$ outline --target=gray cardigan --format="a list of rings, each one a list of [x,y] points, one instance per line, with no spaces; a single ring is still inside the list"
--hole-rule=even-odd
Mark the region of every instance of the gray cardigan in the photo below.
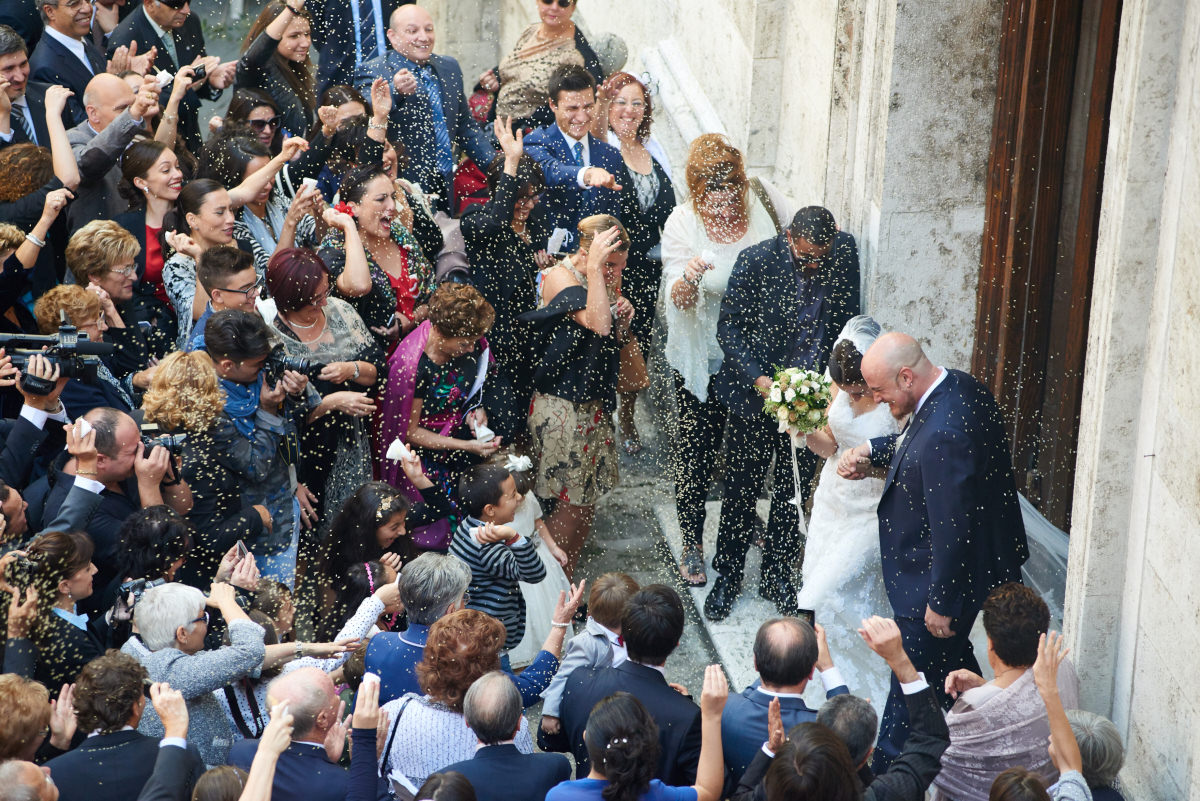
[[[247,675],[262,665],[265,653],[263,628],[249,620],[234,620],[228,628],[231,645],[214,650],[205,650],[189,655],[171,646],[152,652],[136,637],[127,641],[121,650],[133,656],[148,670],[150,679],[155,682],[167,682],[172,688],[180,691],[188,704],[189,720],[188,741],[196,746],[205,763],[210,767],[226,764],[229,749],[233,740],[232,726],[224,710],[213,693],[229,683]],[[160,738],[164,735],[163,725],[152,705],[148,703],[137,730],[146,735]]]

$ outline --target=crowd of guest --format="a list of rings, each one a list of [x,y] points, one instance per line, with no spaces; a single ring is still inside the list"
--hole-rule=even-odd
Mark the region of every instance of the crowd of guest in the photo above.
[[[1077,710],[1077,680],[1041,599],[1022,584],[993,582],[982,590],[991,680],[963,668],[925,678],[897,621],[869,616],[857,633],[909,721],[898,753],[872,761],[878,718],[841,676],[823,628],[800,619],[792,568],[803,550],[794,503],[818,463],[815,444],[788,469],[784,438],[760,412],[765,371],[779,362],[825,370],[841,328],[859,312],[858,249],[821,206],[794,210],[776,186],[748,174],[742,153],[720,134],[699,135],[675,170],[653,133],[655,89],[591,43],[575,20],[576,0],[528,0],[540,18],[469,92],[456,59],[435,51],[438,31],[426,8],[393,0],[271,0],[261,8],[235,62],[211,57],[189,0],[38,0],[0,11],[0,613],[7,631],[0,681],[0,798],[376,801],[380,799],[922,799],[1112,799],[1124,752],[1111,722]],[[619,454],[643,449],[635,413],[658,352],[674,394],[670,456],[683,546],[679,582],[708,583],[702,533],[714,465],[723,461],[725,495],[707,617],[726,618],[740,592],[745,554],[759,532],[754,500],[776,455],[760,591],[782,614],[761,624],[753,646],[758,681],[731,696],[722,667],[709,665],[697,697],[667,680],[686,620],[678,590],[613,573],[585,578],[580,563],[601,498],[619,483]],[[741,320],[777,325],[758,308],[747,271],[778,262],[798,307],[768,344],[742,336]],[[800,696],[819,677],[829,700],[811,710]],[[205,120],[200,103],[220,100],[227,111]]]

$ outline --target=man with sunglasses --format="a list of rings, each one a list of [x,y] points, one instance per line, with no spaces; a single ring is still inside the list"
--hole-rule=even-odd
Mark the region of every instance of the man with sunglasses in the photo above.
[[[745,556],[757,526],[755,505],[773,455],[775,462],[769,518],[762,551],[760,596],[775,603],[782,615],[799,614],[793,570],[802,555],[804,542],[799,530],[798,507],[790,502],[798,495],[806,500],[816,465],[815,454],[804,448],[798,449],[799,488],[793,479],[790,438],[776,430],[776,421],[764,415],[763,402],[778,367],[798,367],[823,372],[841,327],[860,310],[860,278],[857,246],[852,235],[839,230],[832,215],[826,208],[811,205],[797,212],[788,226],[772,238],[743,250],[735,263],[720,309],[717,338],[725,356],[714,381],[714,393],[730,409],[724,492],[713,568],[720,574],[705,602],[704,612],[711,621],[727,617],[741,588]]]
[[[204,330],[208,320],[214,312],[226,309],[236,309],[252,312],[264,286],[255,269],[252,256],[234,246],[217,246],[206,251],[202,254],[197,267],[197,279],[210,298],[204,312],[193,327],[187,350],[201,350],[205,348]]]
[[[203,143],[199,119],[200,99],[217,100],[224,89],[232,84],[237,61],[221,63],[218,57],[208,56],[200,22],[192,13],[189,0],[145,0],[141,7],[131,13],[113,30],[108,42],[108,57],[112,58],[117,48],[136,44],[138,53],[157,48],[152,73],[164,70],[174,75],[183,67],[203,64],[208,74],[189,88],[179,106],[178,130],[189,150],[198,154]],[[162,91],[160,104],[164,109],[172,87],[169,83]]]

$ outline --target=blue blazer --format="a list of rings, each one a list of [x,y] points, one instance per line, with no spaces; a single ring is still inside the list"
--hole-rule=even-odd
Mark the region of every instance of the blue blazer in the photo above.
[[[431,104],[419,89],[415,94],[407,95],[393,92],[393,106],[389,120],[389,137],[403,142],[409,156],[409,165],[403,169],[403,178],[420,183],[426,189],[441,185],[440,177],[435,184],[433,178],[442,174],[438,170]],[[429,63],[439,83],[443,112],[451,142],[466,153],[481,169],[485,169],[497,153],[489,137],[470,115],[463,89],[463,75],[458,63],[453,57],[434,54]],[[355,75],[355,86],[369,98],[371,84],[376,77],[383,77],[390,85],[396,72],[403,68],[413,69],[412,62],[392,50],[386,56],[373,59],[363,64]]]
[[[329,761],[323,746],[292,741],[280,756],[276,767],[271,794],[273,799],[303,799],[307,801],[346,801],[349,775],[347,770]],[[234,743],[230,750],[228,760],[230,765],[249,771],[259,743],[258,739],[244,739]]]
[[[129,801],[138,797],[154,772],[160,749],[161,739],[144,735],[134,729],[89,737],[77,747],[47,762],[62,801]],[[206,768],[194,746],[185,749],[172,749],[179,762],[175,780],[191,794],[191,789]]]
[[[840,231],[813,277],[821,302],[818,325],[812,330],[801,330],[797,313],[798,295],[797,272],[783,233],[743,250],[736,260],[719,313],[717,339],[725,355],[713,385],[717,398],[733,412],[747,418],[763,415],[763,402],[753,383],[760,375],[773,376],[776,368],[787,365],[798,343],[808,342],[816,352],[815,363],[805,366],[823,373],[833,346],[844,324],[860,311],[860,281],[858,251],[853,235]]]
[[[758,691],[762,681],[757,680],[740,694],[729,696],[722,714],[721,724],[724,759],[728,775],[727,787],[734,787],[763,744],[768,738],[767,709],[773,697]],[[815,721],[818,710],[809,709],[801,698],[780,697],[780,705],[785,731],[800,723]],[[845,684],[827,690],[826,698],[850,693]]]
[[[604,188],[580,188],[577,179],[580,165],[576,163],[565,138],[556,123],[533,131],[524,138],[525,152],[538,162],[542,168],[547,187],[543,194],[539,205],[543,208],[550,228],[563,228],[570,234],[563,252],[573,252],[578,244],[577,226],[580,220],[595,214],[611,214],[628,227],[638,214],[628,209],[628,201],[622,198],[622,193]],[[588,133],[589,166],[603,168],[616,176],[618,185],[626,188],[631,182],[619,150]]]
[[[84,90],[94,75],[107,71],[107,62],[103,54],[93,43],[90,37],[83,38],[85,54],[93,69],[90,73],[75,55],[51,35],[44,34],[29,59],[30,69],[29,80],[52,85],[62,85],[72,90],[75,95],[67,100],[67,109],[77,125],[87,119],[82,100]],[[48,146],[48,142],[43,142],[43,146]]]
[[[950,369],[912,419],[902,438],[891,436],[872,440],[872,464],[889,467],[878,510],[883,575],[889,599],[897,616],[923,619],[927,604],[937,613],[955,618],[972,619],[991,590],[1002,583],[1021,580],[1021,566],[1030,556],[1012,469],[1012,461],[1000,411],[991,393],[968,373]]]
[[[543,799],[548,791],[557,784],[570,779],[571,769],[569,761],[562,755],[542,753],[521,754],[512,743],[480,747],[472,759],[452,764],[438,772],[456,771],[463,774],[474,787],[477,801],[508,801],[512,799]]]

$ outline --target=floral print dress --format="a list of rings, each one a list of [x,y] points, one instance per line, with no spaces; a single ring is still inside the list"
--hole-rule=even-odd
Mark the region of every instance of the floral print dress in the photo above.
[[[479,405],[480,395],[468,398],[478,376],[483,350],[478,344],[475,351],[439,365],[423,353],[420,359],[415,386],[415,396],[422,401],[420,426],[438,434],[463,439],[470,439],[473,435],[463,418],[469,410]],[[457,499],[457,482],[463,471],[472,466],[477,458],[463,450],[435,450],[418,448],[427,476],[452,499]],[[457,514],[451,522],[457,528]]]

